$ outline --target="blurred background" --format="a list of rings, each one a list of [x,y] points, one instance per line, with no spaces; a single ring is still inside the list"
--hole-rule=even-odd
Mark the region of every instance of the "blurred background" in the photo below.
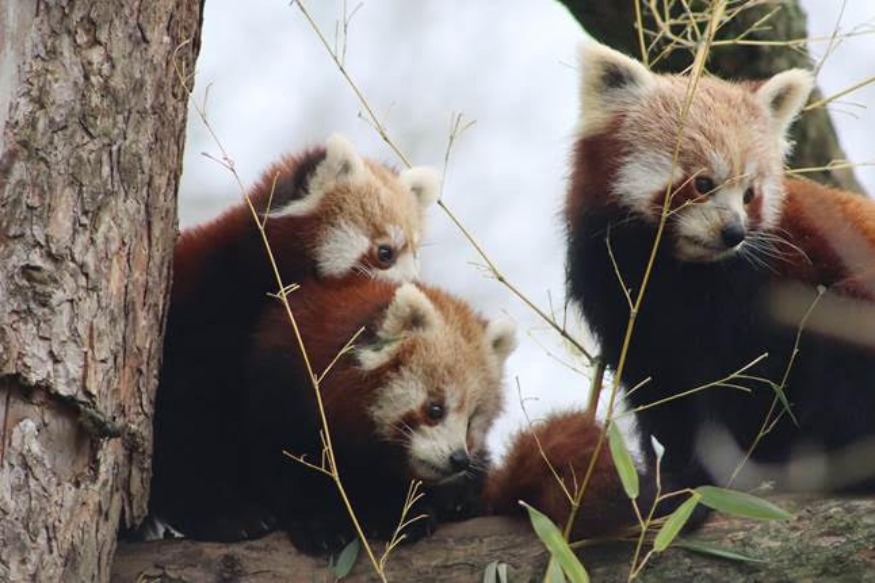
[[[471,123],[454,144],[445,178],[443,201],[479,242],[507,280],[534,303],[564,322],[564,243],[560,218],[577,115],[577,49],[586,34],[563,6],[553,0],[506,0],[499,2],[452,0],[315,0],[305,3],[310,14],[343,56],[345,65],[394,141],[413,163],[442,167],[454,117],[461,114],[463,126]],[[401,163],[361,114],[362,107],[297,7],[281,0],[245,3],[234,0],[212,0],[206,3],[202,47],[196,74],[195,95],[247,187],[274,158],[322,141],[335,131],[346,134],[362,154],[401,167]],[[509,432],[525,426],[524,408],[533,421],[553,409],[586,405],[589,383],[585,362],[568,350],[560,338],[501,284],[488,277],[475,251],[440,209],[432,207],[421,260],[424,280],[444,287],[465,298],[487,316],[510,316],[519,326],[520,347],[508,362],[506,410],[490,437],[495,451],[502,451]],[[821,89],[829,96],[875,75],[875,4],[870,0],[801,0],[809,16],[810,48]],[[203,153],[219,157],[218,148],[195,111],[190,113],[180,200],[180,226],[185,228],[216,215],[242,196],[231,174]],[[870,195],[875,191],[875,86],[867,85],[828,106],[849,159],[858,164],[857,175]],[[849,35],[823,59],[831,34]],[[582,336],[576,317],[569,312],[566,322]],[[345,10],[349,25],[342,34]]]

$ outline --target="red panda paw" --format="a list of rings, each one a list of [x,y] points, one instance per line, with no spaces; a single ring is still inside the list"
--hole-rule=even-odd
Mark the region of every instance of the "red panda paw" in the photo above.
[[[562,528],[570,517],[571,500],[582,483],[603,428],[583,411],[569,411],[555,414],[515,435],[502,466],[488,476],[484,495],[486,508],[493,514],[518,515],[523,511],[518,502],[523,501],[541,511]],[[575,539],[613,534],[636,523],[634,511],[630,501],[625,495],[605,440],[583,496],[572,531]]]
[[[287,533],[294,546],[301,552],[314,556],[330,554],[334,554],[340,551],[357,536],[348,515],[339,507],[337,512],[331,511],[297,516],[285,521],[282,527]]]

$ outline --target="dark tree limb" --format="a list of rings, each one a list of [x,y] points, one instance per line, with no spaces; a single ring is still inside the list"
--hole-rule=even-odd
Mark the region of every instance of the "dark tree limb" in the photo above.
[[[810,59],[803,45],[767,45],[732,44],[713,48],[707,64],[709,71],[724,79],[762,79],[793,67],[811,68]],[[720,30],[717,39],[733,39],[743,35],[747,41],[785,41],[807,38],[807,16],[796,0],[782,0],[753,6],[741,12]],[[633,1],[597,0],[559,0],[595,39],[637,58],[641,57]],[[793,137],[797,144],[789,164],[791,168],[818,168],[827,166],[830,162],[846,160],[827,110],[821,107],[805,113],[795,125]],[[865,192],[850,167],[806,173],[805,175],[817,181],[860,193]],[[654,64],[654,70],[661,72],[681,72],[692,62],[690,50],[674,49],[665,59]],[[656,30],[658,25],[643,6],[644,30]],[[680,16],[680,2],[674,2],[673,18]],[[777,8],[776,12],[759,27],[754,26]],[[822,93],[816,89],[811,102],[821,100]],[[681,33],[683,27],[679,25],[672,28],[675,34]],[[693,6],[701,6],[702,2],[692,2]]]
[[[795,520],[784,522],[762,522],[716,517],[690,539],[733,550],[764,562],[748,563],[715,558],[680,549],[669,549],[664,555],[654,558],[640,580],[648,582],[705,581],[737,583],[768,581],[875,581],[875,499],[810,499],[782,496],[773,501],[796,514]],[[333,581],[326,559],[316,559],[298,554],[282,533],[261,540],[235,544],[201,543],[181,540],[119,545],[111,581],[159,581],[179,583],[201,581]],[[484,569],[492,560],[507,563],[511,581],[541,581],[548,557],[525,521],[491,517],[441,527],[435,535],[416,544],[397,549],[389,559],[387,575],[392,582],[472,582],[482,580]],[[582,556],[593,582],[626,582],[633,549],[630,543],[613,543],[583,550]],[[343,581],[361,583],[379,580],[361,556],[351,576]]]

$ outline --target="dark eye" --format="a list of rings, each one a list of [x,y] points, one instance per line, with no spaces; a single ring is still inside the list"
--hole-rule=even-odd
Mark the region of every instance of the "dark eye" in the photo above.
[[[390,267],[395,263],[396,257],[395,249],[391,246],[386,244],[382,244],[377,247],[376,254],[377,260],[382,267]]]
[[[428,405],[426,413],[429,419],[435,421],[439,421],[444,417],[445,413],[444,405],[437,402],[433,402]]]
[[[749,203],[754,199],[755,195],[754,188],[750,187],[746,189],[743,198],[744,205]]]
[[[694,181],[694,186],[697,192],[704,195],[710,193],[714,190],[716,186],[714,182],[710,177],[704,176],[698,176]]]

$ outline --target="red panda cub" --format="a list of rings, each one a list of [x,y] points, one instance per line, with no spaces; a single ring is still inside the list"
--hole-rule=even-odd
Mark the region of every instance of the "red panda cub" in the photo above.
[[[279,287],[260,232],[248,204],[239,202],[213,221],[183,231],[174,249],[174,271],[161,372],[156,403],[151,513],[193,538],[236,539],[271,528],[263,508],[238,507],[239,488],[229,476],[237,475],[240,419],[239,408],[245,356],[258,315]],[[282,159],[269,168],[248,195],[269,242],[284,286],[314,279],[342,277],[352,273],[394,281],[410,280],[417,276],[417,251],[423,233],[424,211],[438,196],[439,178],[431,168],[413,168],[397,173],[381,164],[360,157],[346,139],[335,134],[323,146]]]
[[[782,488],[827,489],[875,487],[875,220],[875,204],[871,200],[784,175],[784,160],[790,149],[787,131],[812,90],[812,75],[796,68],[762,81],[734,83],[706,76],[696,86],[687,113],[683,113],[689,77],[654,74],[640,63],[600,44],[587,44],[582,57],[581,118],[566,206],[568,247],[567,266],[569,295],[578,303],[610,366],[617,367],[631,308],[626,294],[634,298],[641,288],[664,207],[668,214],[622,372],[624,387],[638,387],[627,395],[641,430],[643,449],[648,452],[652,435],[666,447],[663,469],[682,486],[727,482],[750,448],[748,484],[776,479]],[[811,307],[793,362],[797,330]],[[790,413],[774,397],[782,384]],[[755,442],[771,409],[767,434]],[[815,305],[819,286],[827,291]]]
[[[288,297],[316,376],[323,375],[320,390],[340,476],[367,536],[389,539],[397,525],[411,480],[421,481],[425,495],[410,511],[407,518],[424,515],[404,530],[409,541],[430,533],[437,521],[462,517],[476,510],[488,461],[485,436],[502,407],[502,364],[516,345],[512,323],[484,320],[462,301],[433,287],[353,277],[342,281],[311,282]],[[318,465],[324,458],[314,391],[284,307],[277,305],[266,308],[255,333],[246,388],[238,395],[237,404],[247,424],[244,433],[250,458],[249,481],[251,496],[271,510],[298,548],[311,554],[337,550],[356,535],[333,482],[323,474],[283,455],[283,450]],[[353,348],[331,365],[344,346],[361,329]]]
[[[518,502],[523,501],[547,515],[559,528],[564,528],[572,508],[572,501],[583,482],[602,430],[601,425],[583,411],[569,410],[552,414],[528,428],[520,431],[512,438],[503,463],[488,474],[483,493],[484,505],[488,514],[524,516],[525,512]],[[582,498],[570,535],[571,540],[614,535],[624,528],[638,524],[631,501],[625,494],[605,440]],[[646,511],[654,499],[655,488],[652,480],[642,480],[639,496],[641,507]]]

